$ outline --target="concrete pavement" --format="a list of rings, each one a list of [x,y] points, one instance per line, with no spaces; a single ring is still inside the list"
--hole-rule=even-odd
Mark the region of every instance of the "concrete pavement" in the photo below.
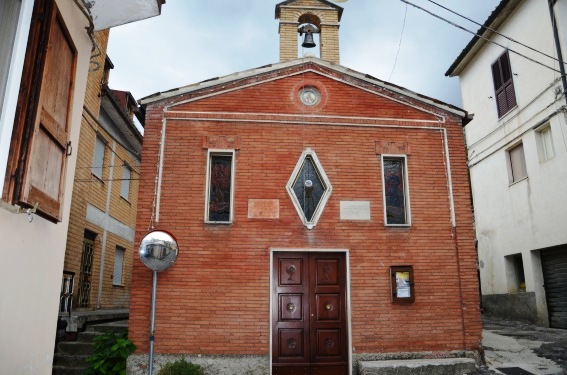
[[[481,368],[480,374],[527,375],[531,374],[540,375],[567,374],[567,330],[538,327],[529,323],[507,320],[483,315],[483,344],[486,363],[486,367]]]

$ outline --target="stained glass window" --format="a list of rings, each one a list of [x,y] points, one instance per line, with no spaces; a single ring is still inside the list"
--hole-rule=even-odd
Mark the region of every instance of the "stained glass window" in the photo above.
[[[308,229],[312,229],[317,223],[327,202],[332,191],[332,187],[330,182],[324,171],[322,166],[313,150],[307,147],[301,155],[291,176],[287,183],[286,188],[303,223]]]
[[[404,225],[408,224],[406,188],[405,183],[405,158],[385,158],[383,159],[384,189],[386,213],[386,225]]]
[[[319,175],[311,157],[309,156],[305,158],[302,168],[298,174],[293,186],[293,190],[298,200],[305,217],[308,222],[312,220],[313,216],[325,190],[325,185]]]
[[[233,158],[233,154],[211,154],[209,162],[208,206],[208,221],[213,222],[231,222],[232,218],[231,211],[232,207],[231,203],[232,195],[232,180]]]

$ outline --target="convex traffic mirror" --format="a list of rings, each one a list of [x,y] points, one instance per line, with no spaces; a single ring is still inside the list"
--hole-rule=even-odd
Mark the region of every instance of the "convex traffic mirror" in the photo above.
[[[171,267],[176,262],[178,254],[178,245],[176,239],[170,234],[164,231],[157,230],[149,233],[142,239],[139,250],[140,259],[145,266],[154,271],[159,272],[163,271]]]

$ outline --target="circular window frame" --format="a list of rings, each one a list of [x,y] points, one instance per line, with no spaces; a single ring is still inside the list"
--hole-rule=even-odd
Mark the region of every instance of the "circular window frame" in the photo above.
[[[305,85],[298,90],[298,95],[300,102],[304,105],[308,107],[314,107],[321,103],[322,97],[321,93],[316,86],[309,85]]]

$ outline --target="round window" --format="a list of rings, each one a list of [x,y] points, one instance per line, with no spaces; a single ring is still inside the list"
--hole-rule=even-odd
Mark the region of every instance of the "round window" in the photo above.
[[[321,95],[319,91],[314,87],[310,86],[306,87],[303,87],[303,88],[299,90],[299,97],[301,101],[304,105],[311,106],[317,105],[320,101],[321,99]]]

